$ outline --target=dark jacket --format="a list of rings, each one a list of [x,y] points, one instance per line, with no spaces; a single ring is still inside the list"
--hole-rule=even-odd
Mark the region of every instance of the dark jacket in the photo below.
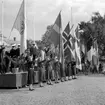
[[[11,58],[16,57],[17,53],[16,55],[16,50],[15,49],[11,49],[10,52],[10,56],[13,57]]]
[[[16,51],[16,55],[17,57],[20,56],[20,48],[17,48]]]
[[[33,55],[37,55],[37,51],[36,47],[31,47],[30,50],[30,54]]]

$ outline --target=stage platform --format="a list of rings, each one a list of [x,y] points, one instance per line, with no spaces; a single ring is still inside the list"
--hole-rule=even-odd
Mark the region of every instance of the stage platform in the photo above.
[[[20,72],[16,73],[12,74],[14,73],[2,74],[0,74],[0,88],[19,88],[24,86],[27,85],[28,73],[29,72]]]

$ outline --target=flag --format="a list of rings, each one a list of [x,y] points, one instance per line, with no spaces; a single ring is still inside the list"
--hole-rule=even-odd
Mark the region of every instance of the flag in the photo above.
[[[81,54],[80,49],[80,35],[78,25],[75,31],[75,40],[76,38],[75,45],[75,54],[76,64],[76,68],[80,69],[81,70],[82,69],[81,62],[81,56],[80,52]]]
[[[98,49],[97,40],[94,40],[93,43],[93,50],[92,61],[93,66],[94,65],[98,65]]]
[[[49,36],[49,40],[50,39],[53,44],[54,42],[55,47],[56,46],[59,44],[60,44],[61,30],[62,26],[61,19],[61,13],[60,11],[59,15],[58,15],[56,20],[52,28],[51,32]]]
[[[85,54],[85,47],[84,43],[81,43],[81,44],[80,48],[82,53]]]
[[[87,43],[87,59],[90,63],[92,60],[93,50],[93,46],[92,42],[93,42],[92,38],[90,38]]]
[[[75,44],[76,40],[74,34],[72,36],[70,33],[71,37],[70,41],[71,43],[71,57],[75,59]]]
[[[26,34],[26,20],[25,16],[26,18],[25,13],[25,1],[23,0],[23,1],[20,8],[17,16],[11,31],[14,29],[14,28],[18,30],[21,36],[21,37],[20,41],[21,39],[20,44],[20,52],[21,54],[24,53],[24,52],[27,48],[27,44],[26,39],[27,35]]]
[[[64,30],[62,34],[63,38],[62,36],[63,40],[63,45],[64,53],[64,57],[70,61],[71,59],[71,48],[70,37],[71,39],[70,32],[70,27],[69,23],[68,23]]]

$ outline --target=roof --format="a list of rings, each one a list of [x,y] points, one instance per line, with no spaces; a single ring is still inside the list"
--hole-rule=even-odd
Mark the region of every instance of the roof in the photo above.
[[[20,41],[15,41],[10,39],[4,38],[3,37],[3,42],[6,47],[6,50],[10,50],[11,49],[11,45],[16,44],[16,45],[20,44]],[[2,45],[2,40],[1,42],[2,38],[0,36],[0,45]]]
[[[9,45],[16,44],[16,45],[20,44],[20,41],[15,41],[10,39],[4,38],[3,41],[4,45]],[[0,36],[0,46],[2,44],[1,41],[2,40]]]

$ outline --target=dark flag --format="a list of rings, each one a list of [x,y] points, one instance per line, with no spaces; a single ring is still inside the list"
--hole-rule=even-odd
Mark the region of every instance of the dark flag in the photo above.
[[[71,48],[70,37],[71,39],[70,31],[70,27],[69,23],[68,23],[62,34],[63,38],[63,45],[64,53],[64,57],[70,61],[71,61]]]
[[[91,37],[89,40],[88,38],[87,47],[87,58],[90,63],[92,60],[93,50],[93,46],[92,42],[93,44],[93,39]]]
[[[60,37],[61,33],[62,24],[61,21],[61,12],[60,12],[55,22],[51,31],[51,33],[49,37],[49,39],[50,39],[53,44],[54,42],[55,47],[56,46],[60,44],[60,39],[61,35]]]
[[[92,60],[92,64],[97,66],[98,64],[98,46],[96,38],[93,42],[93,51]]]

